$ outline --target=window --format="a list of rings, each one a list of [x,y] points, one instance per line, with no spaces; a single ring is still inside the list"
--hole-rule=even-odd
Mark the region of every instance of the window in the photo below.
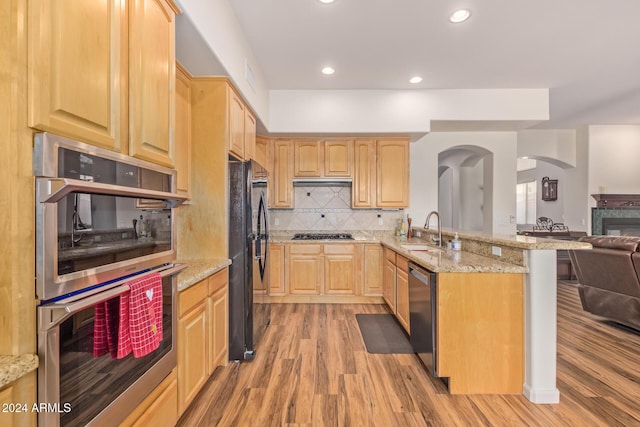
[[[537,216],[536,212],[537,180],[528,182],[517,184],[516,192],[517,212],[516,210],[517,222],[519,224],[535,224]]]

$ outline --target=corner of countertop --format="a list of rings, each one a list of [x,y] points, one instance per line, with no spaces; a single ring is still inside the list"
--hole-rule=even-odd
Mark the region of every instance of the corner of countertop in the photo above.
[[[39,359],[36,354],[28,354],[14,355],[0,355],[0,389],[5,386],[17,380],[27,374],[37,369],[39,365]]]
[[[187,269],[179,273],[177,277],[177,281],[178,291],[183,291],[191,286],[231,265],[231,260],[226,258],[213,258],[209,259],[192,259],[178,260],[175,262],[188,265]]]

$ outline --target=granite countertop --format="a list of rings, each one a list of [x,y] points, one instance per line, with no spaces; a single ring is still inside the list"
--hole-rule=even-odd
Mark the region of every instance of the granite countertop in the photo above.
[[[1,388],[10,383],[33,371],[38,368],[39,362],[38,356],[34,354],[23,354],[18,356],[0,355],[0,388]]]
[[[179,273],[177,277],[177,281],[178,291],[182,291],[225,268],[231,264],[231,260],[223,258],[214,258],[212,259],[186,260],[177,260],[176,263],[187,264],[188,268]]]
[[[443,240],[444,236],[453,238],[456,232],[461,240],[465,239],[480,242],[521,249],[530,250],[537,249],[541,250],[572,249],[591,249],[592,245],[588,243],[584,242],[568,240],[561,240],[545,237],[536,237],[519,235],[497,234],[469,231],[449,229],[442,229]],[[435,233],[435,230],[416,229],[423,234],[430,233]]]
[[[487,257],[464,251],[454,251],[429,245],[426,241],[419,239],[410,239],[402,241],[398,238],[394,236],[387,236],[380,241],[382,245],[391,249],[419,265],[431,271],[440,273],[445,272],[472,273],[527,273],[526,267],[497,260]],[[426,245],[432,248],[426,251],[416,251],[403,248],[402,245]]]

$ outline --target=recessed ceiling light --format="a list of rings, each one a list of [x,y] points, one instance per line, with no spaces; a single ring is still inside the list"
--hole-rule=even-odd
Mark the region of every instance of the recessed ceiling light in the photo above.
[[[319,0],[321,3],[328,4],[332,3],[336,0]]]
[[[413,76],[409,81],[410,83],[415,84],[422,82],[423,79],[422,78],[418,76]]]
[[[465,9],[460,9],[453,13],[449,18],[450,22],[455,23],[460,23],[465,21],[469,18],[471,14],[469,10]]]
[[[326,75],[330,75],[335,73],[335,70],[331,67],[327,67],[329,66],[322,68],[322,73]]]

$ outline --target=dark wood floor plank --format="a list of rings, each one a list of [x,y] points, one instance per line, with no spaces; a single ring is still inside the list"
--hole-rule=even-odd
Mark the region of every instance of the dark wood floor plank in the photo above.
[[[640,425],[640,370],[640,333],[619,326],[583,312],[575,285],[560,282],[558,286],[558,355],[557,384],[561,394],[561,403],[552,405],[534,405],[521,395],[495,395],[451,396],[442,382],[427,373],[415,355],[399,354],[371,354],[366,351],[355,317],[356,313],[387,313],[383,305],[297,304],[272,304],[272,323],[258,347],[255,360],[218,368],[177,425],[184,426],[361,426],[524,426],[556,427],[561,426],[625,426]]]

